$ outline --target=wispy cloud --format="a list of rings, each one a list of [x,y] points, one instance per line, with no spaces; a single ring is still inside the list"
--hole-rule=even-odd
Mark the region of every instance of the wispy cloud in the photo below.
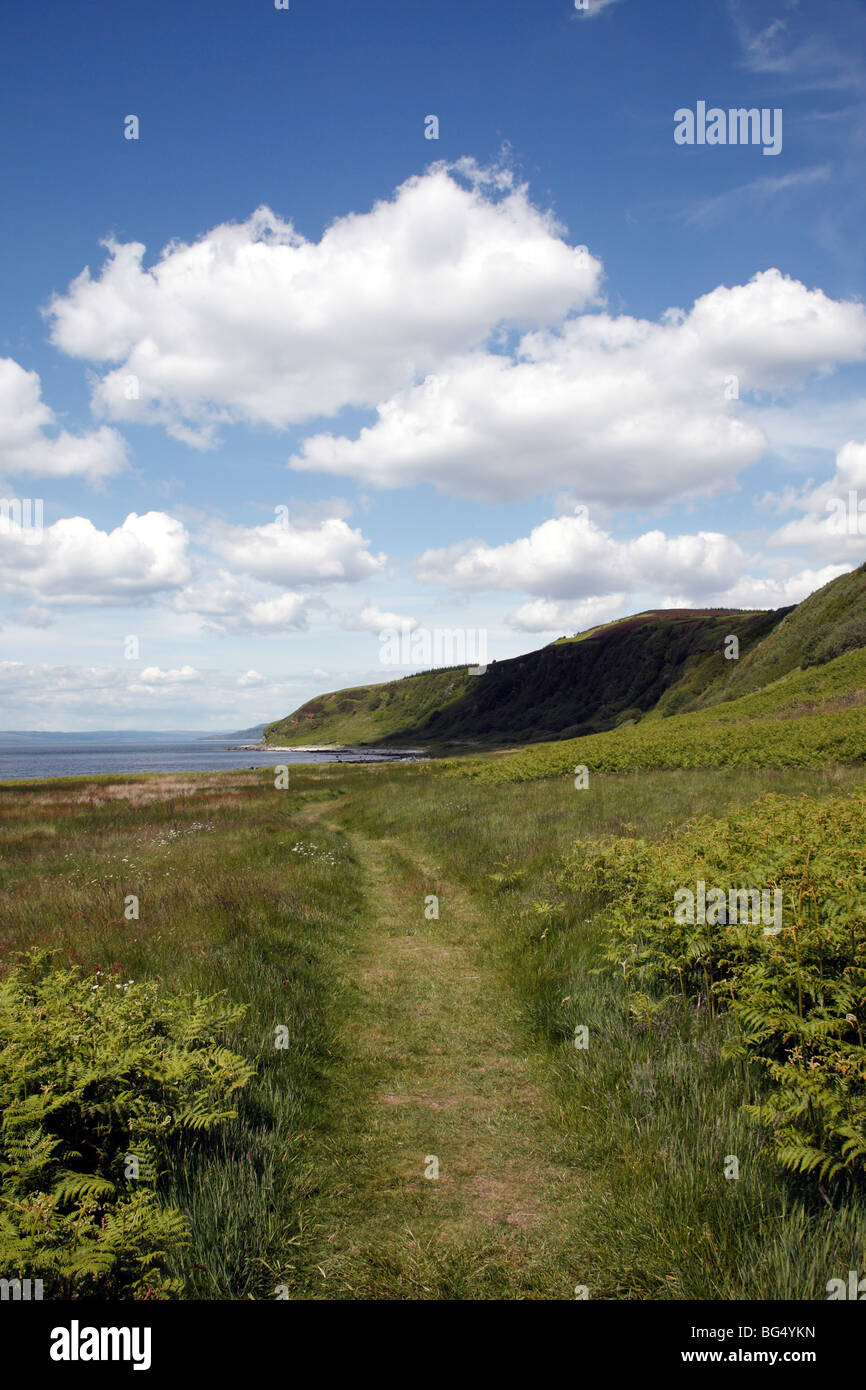
[[[590,18],[595,17],[604,10],[613,5],[619,3],[619,0],[585,0],[578,6],[578,0],[575,0],[575,17],[582,18]]]
[[[743,65],[753,72],[772,74],[788,79],[789,86],[799,90],[866,90],[866,67],[863,62],[862,43],[866,30],[862,17],[858,17],[860,44],[856,43],[857,32],[850,33],[852,43],[843,45],[813,31],[802,38],[795,33],[793,14],[797,5],[787,4],[793,19],[775,18],[762,27],[755,26],[753,20],[746,16],[743,0],[728,0],[728,10],[741,48]]]
[[[765,206],[781,195],[827,181],[832,173],[831,166],[824,164],[778,176],[766,176],[728,190],[721,194],[703,199],[682,213],[682,218],[688,224],[703,224],[719,220],[749,204]]]

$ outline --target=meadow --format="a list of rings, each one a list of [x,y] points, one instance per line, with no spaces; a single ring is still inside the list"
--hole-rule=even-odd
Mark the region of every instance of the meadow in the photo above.
[[[47,1298],[512,1299],[823,1299],[828,1281],[863,1265],[864,930],[863,765],[594,770],[584,791],[574,788],[570,751],[560,775],[494,782],[455,774],[454,763],[293,768],[286,791],[266,772],[56,780],[0,786],[2,1101],[0,1261],[7,1276],[44,1277]],[[671,926],[672,888],[706,881],[780,883],[786,896],[785,928],[779,938]],[[492,756],[484,764],[494,776],[510,759]]]

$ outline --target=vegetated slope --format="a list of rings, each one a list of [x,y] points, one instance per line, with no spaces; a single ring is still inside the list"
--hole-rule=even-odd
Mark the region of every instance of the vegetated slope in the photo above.
[[[642,613],[596,629],[575,639],[558,641],[538,651],[491,664],[483,676],[469,676],[466,667],[422,673],[382,685],[359,687],[316,698],[266,730],[267,742],[310,743],[477,744],[523,743],[595,733],[643,717],[669,688],[709,661],[724,664],[723,649],[726,636],[733,631],[739,636],[741,652],[749,650],[772,630],[784,612],[676,609]]]
[[[317,697],[309,701],[292,714],[267,726],[264,735],[264,742],[289,746],[316,744],[353,745],[401,741],[398,731],[409,730],[407,737],[414,737],[413,725],[422,724],[435,710],[447,709],[478,677],[469,677],[466,666],[422,672],[390,682],[341,690]]]
[[[471,677],[465,667],[423,672],[392,682],[340,691],[314,699],[265,731],[266,742],[356,744],[373,742],[436,747],[473,745],[490,748],[598,735],[649,718],[649,722],[734,702],[811,668],[819,669],[845,652],[866,647],[866,569],[865,565],[828,583],[797,606],[768,611],[676,609],[648,611],[595,628],[523,656],[491,664],[484,675]],[[726,642],[731,635],[739,640],[739,658],[725,659]],[[796,704],[799,697],[793,686],[784,697]],[[839,682],[847,679],[847,666],[836,671]],[[812,699],[809,686],[802,687],[803,699]],[[840,683],[833,696],[849,693]]]
[[[866,564],[829,582],[786,613],[759,646],[754,646],[736,662],[725,662],[716,679],[708,679],[702,692],[696,692],[695,707],[730,700],[760,689],[798,669],[824,664],[846,651],[866,645],[866,568]],[[664,700],[659,707],[663,713],[675,712]]]
[[[495,663],[449,709],[435,712],[416,732],[421,741],[469,742],[473,740],[526,743],[555,737],[568,738],[602,731],[639,719],[655,706],[666,690],[715,653],[721,662],[725,638],[735,626],[746,650],[763,637],[778,620],[778,614],[681,609],[641,613],[582,636],[578,641],[558,642],[526,656]]]
[[[762,691],[711,707],[662,719],[647,718],[636,725],[573,740],[544,743],[512,753],[485,758],[449,760],[442,768],[486,782],[501,783],[572,774],[575,767],[586,766],[590,772],[733,766],[760,768],[809,767],[866,761],[866,646],[848,652],[821,667],[795,671]]]

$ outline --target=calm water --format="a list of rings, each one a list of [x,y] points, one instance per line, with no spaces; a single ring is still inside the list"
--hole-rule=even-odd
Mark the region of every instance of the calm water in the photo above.
[[[133,773],[210,771],[339,761],[390,761],[400,759],[401,754],[394,750],[344,750],[339,754],[332,752],[271,751],[264,753],[232,749],[226,745],[199,741],[172,742],[76,743],[66,741],[61,744],[18,745],[8,744],[0,746],[0,781],[109,773],[124,775]]]

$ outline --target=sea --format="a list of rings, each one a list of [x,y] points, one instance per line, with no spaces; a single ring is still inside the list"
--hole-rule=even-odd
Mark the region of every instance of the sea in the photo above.
[[[109,774],[208,772],[330,762],[365,762],[402,761],[420,755],[420,750],[376,749],[372,748],[325,751],[272,749],[266,752],[233,746],[230,736],[223,742],[201,734],[188,736],[142,734],[137,738],[83,736],[77,740],[74,735],[16,735],[0,733],[0,781]]]

